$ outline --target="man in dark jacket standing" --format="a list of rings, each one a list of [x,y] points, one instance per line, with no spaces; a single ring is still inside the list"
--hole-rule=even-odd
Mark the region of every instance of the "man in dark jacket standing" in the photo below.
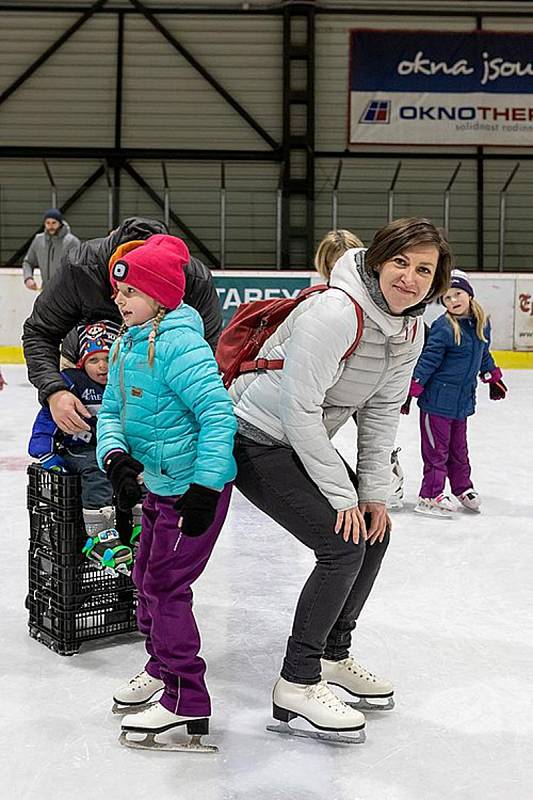
[[[141,218],[128,218],[107,237],[87,241],[69,253],[37,299],[31,315],[24,324],[23,344],[29,379],[39,391],[39,401],[48,404],[53,418],[60,429],[69,434],[73,434],[90,429],[83,419],[91,416],[84,406],[67,388],[59,372],[59,349],[61,342],[76,325],[89,323],[104,319],[123,321],[114,302],[109,275],[109,262],[116,250],[127,242],[144,241],[153,235],[168,232],[164,224],[156,220]],[[196,309],[202,317],[207,341],[214,351],[222,326],[220,305],[210,270],[192,255],[185,270],[186,286],[184,301]]]
[[[43,220],[44,231],[35,236],[23,260],[23,278],[26,288],[37,291],[37,284],[33,277],[34,270],[39,267],[43,286],[48,283],[52,276],[59,267],[63,256],[79,246],[80,242],[78,238],[72,234],[69,226],[60,210],[56,208],[51,208],[44,213]]]

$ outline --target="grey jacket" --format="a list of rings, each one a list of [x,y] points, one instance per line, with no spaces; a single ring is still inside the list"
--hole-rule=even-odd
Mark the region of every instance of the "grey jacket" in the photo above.
[[[285,358],[284,370],[242,375],[236,380],[230,390],[237,415],[295,450],[309,475],[335,510],[341,511],[363,502],[386,503],[390,480],[390,453],[394,446],[401,405],[406,398],[412,373],[423,344],[423,324],[420,318],[387,314],[375,304],[356,269],[356,259],[363,259],[365,250],[348,250],[332,271],[329,290],[311,297],[295,309],[263,346],[259,355],[269,359]],[[343,463],[330,439],[357,410],[357,456],[358,494],[354,489]],[[345,362],[341,359],[356,339],[357,321],[353,304],[345,292],[355,299],[364,311],[363,333],[357,350]]]
[[[67,222],[63,223],[56,235],[52,236],[45,232],[35,235],[23,261],[23,281],[33,277],[34,270],[39,267],[43,285],[48,282],[60,264],[63,255],[80,244],[79,239],[70,232],[70,228]]]

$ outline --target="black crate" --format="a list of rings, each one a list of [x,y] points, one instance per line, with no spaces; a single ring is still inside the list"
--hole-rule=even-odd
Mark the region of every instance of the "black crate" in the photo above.
[[[86,597],[79,596],[75,598],[77,605],[67,608],[57,603],[51,595],[44,590],[35,590],[29,593],[26,602],[29,612],[29,629],[30,635],[61,655],[71,655],[78,652],[82,642],[137,630],[135,614],[135,591],[131,588],[101,593],[88,593]]]
[[[116,575],[98,567],[94,562],[88,560],[81,552],[74,556],[62,556],[42,547],[30,547],[28,566],[30,591],[34,589],[45,589],[56,602],[66,607],[76,605],[78,596],[134,588],[130,577],[123,575]]]
[[[28,507],[31,511],[31,503],[38,503],[55,512],[56,518],[61,519],[79,515],[82,509],[81,500],[81,486],[79,476],[59,473],[43,469],[39,464],[31,464],[28,468]]]
[[[82,550],[87,538],[82,511],[80,482],[78,476],[48,472],[36,464],[28,467],[28,507],[30,519],[29,576],[29,592],[25,603],[29,613],[29,634],[62,656],[77,653],[82,642],[136,630],[136,593],[131,578],[101,570],[83,555]],[[128,536],[127,521],[125,519],[123,536]]]
[[[30,547],[42,547],[51,551],[59,556],[76,556],[81,552],[87,539],[83,518],[81,512],[75,519],[68,521],[60,520],[54,514],[43,509],[39,510],[34,509],[30,511]]]

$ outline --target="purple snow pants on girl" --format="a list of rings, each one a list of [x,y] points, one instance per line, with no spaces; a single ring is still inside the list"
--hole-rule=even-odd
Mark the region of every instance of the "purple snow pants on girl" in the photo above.
[[[184,716],[210,716],[211,710],[210,698],[204,679],[206,664],[198,654],[201,643],[192,608],[192,593],[191,586],[204,570],[226,517],[233,484],[227,484],[220,496],[214,522],[200,537],[185,537],[177,528],[178,514],[172,507],[177,497],[164,497],[148,492],[143,504],[142,532],[132,576],[138,591],[137,621],[139,629],[146,637],[146,649],[150,657],[145,668],[150,675],[163,681],[166,687],[160,702],[170,712]]]
[[[424,464],[422,485],[420,491],[420,498],[434,498],[443,492],[447,477],[450,483],[451,491],[456,497],[473,486],[470,476],[471,470],[468,456],[467,437],[467,418],[458,420],[420,411],[421,451]]]

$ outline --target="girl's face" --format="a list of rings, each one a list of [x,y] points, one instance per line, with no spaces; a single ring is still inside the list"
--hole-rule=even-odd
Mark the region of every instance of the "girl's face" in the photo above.
[[[430,292],[437,267],[439,256],[439,250],[433,245],[420,244],[409,248],[386,261],[379,267],[379,282],[380,288],[392,314],[401,314],[408,308],[418,305]]]
[[[117,293],[114,299],[124,320],[125,324],[129,327],[140,325],[154,317],[157,313],[160,307],[157,301],[126,283],[117,282]]]
[[[108,352],[100,352],[93,355],[86,359],[83,367],[88,376],[97,383],[104,385],[107,383],[108,375],[108,365],[109,357]]]
[[[443,298],[443,302],[446,308],[449,313],[458,316],[468,315],[470,311],[470,296],[466,291],[456,288],[452,288],[447,291]]]

